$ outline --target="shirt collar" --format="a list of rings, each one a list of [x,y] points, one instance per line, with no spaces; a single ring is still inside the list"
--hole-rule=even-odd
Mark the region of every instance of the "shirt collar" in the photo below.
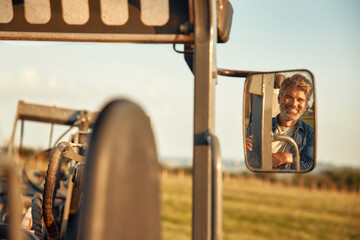
[[[274,132],[278,127],[278,119],[280,114],[277,115],[277,116],[273,118],[272,125],[272,131]],[[300,119],[299,119],[296,124],[296,127],[295,131],[297,131],[299,129],[304,130],[304,125],[305,123]]]

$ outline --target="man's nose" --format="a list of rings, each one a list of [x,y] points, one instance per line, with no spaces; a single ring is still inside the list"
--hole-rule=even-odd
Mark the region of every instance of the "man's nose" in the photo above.
[[[294,107],[296,107],[297,102],[296,99],[291,99],[290,101],[290,105]]]

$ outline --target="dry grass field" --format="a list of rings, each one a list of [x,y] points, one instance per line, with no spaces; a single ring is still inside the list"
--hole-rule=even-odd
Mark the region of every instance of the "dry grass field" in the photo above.
[[[360,195],[356,194],[322,191],[313,191],[292,187],[287,187],[280,185],[271,185],[258,180],[234,179],[225,179],[223,185],[223,240],[235,240],[240,239],[245,240],[280,239],[322,239],[332,240],[345,239],[360,239]],[[162,236],[164,240],[177,239],[191,239],[192,213],[192,181],[190,177],[179,177],[172,175],[162,177],[161,183],[162,191]]]

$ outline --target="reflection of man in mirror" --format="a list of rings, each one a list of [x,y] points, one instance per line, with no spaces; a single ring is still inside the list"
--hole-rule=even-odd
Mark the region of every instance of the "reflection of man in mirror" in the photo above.
[[[314,128],[300,119],[307,107],[312,93],[311,82],[302,75],[300,74],[296,74],[291,77],[286,78],[281,84],[278,99],[280,107],[280,113],[272,119],[272,129],[274,133],[292,137],[298,145],[300,156],[300,166],[301,170],[308,170],[313,166],[314,150]],[[272,143],[272,159],[273,168],[288,169],[295,169],[295,165],[293,159],[293,153],[289,143],[282,141],[276,141]],[[246,140],[246,144],[247,150],[252,151],[252,136],[248,132]]]

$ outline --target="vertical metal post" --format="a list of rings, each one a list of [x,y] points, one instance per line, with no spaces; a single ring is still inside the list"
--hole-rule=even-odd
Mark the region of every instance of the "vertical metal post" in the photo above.
[[[19,154],[21,155],[22,153],[23,143],[24,127],[24,121],[22,118],[21,122],[21,126],[20,137]]]
[[[53,147],[52,146],[51,143],[52,145],[52,139],[53,133],[54,123],[51,123],[50,135],[49,140],[49,148]]]
[[[19,106],[18,104],[17,108],[14,122],[12,132],[11,138],[9,144],[8,150],[8,154],[9,156],[13,156],[14,154],[14,150],[15,146],[14,148],[15,137],[17,122],[19,118],[19,113],[18,115],[19,110]],[[18,162],[15,163],[18,165]],[[16,158],[15,162],[17,160]]]
[[[7,201],[9,217],[9,239],[18,240],[23,239],[21,228],[20,230],[21,215],[20,208],[21,210],[20,197],[20,186],[17,174],[16,168],[16,164],[10,156],[5,156],[1,154],[0,157],[0,168],[4,169],[7,175],[7,192],[8,196]]]
[[[263,168],[262,159],[262,110],[262,100],[263,102],[262,96],[257,95],[253,94],[252,98],[253,102],[252,111],[252,120],[253,142],[253,150],[251,156],[251,167],[257,169],[261,169]]]
[[[246,82],[246,95],[249,95],[249,99],[251,96],[251,117],[251,121],[248,122],[252,124],[253,146],[253,150],[250,156],[248,154],[248,160],[251,168],[256,169],[262,169],[262,155],[261,157],[262,147],[261,143],[262,141],[262,116],[263,110],[262,112],[263,104],[262,106],[263,100],[263,78],[261,74],[253,75],[249,77]],[[244,104],[246,103],[244,97]],[[245,128],[244,131],[248,131]],[[244,121],[245,123],[245,118]]]
[[[262,87],[263,97],[262,120],[262,136],[261,140],[262,148],[261,146],[262,164],[262,169],[270,171],[272,170],[272,148],[270,143],[272,142],[272,102],[274,83],[275,78],[275,74],[263,74],[263,89]]]
[[[78,211],[80,195],[79,189],[74,188],[74,182],[72,182],[70,187],[69,188],[69,193],[71,188],[71,194],[69,194],[69,212],[70,214],[74,214]],[[78,133],[76,133],[74,137],[74,142],[75,144],[80,143],[80,134]],[[80,149],[77,147],[73,147],[77,154],[78,153]],[[73,173],[71,177],[73,177]],[[80,128],[78,129],[81,129],[81,125]]]
[[[216,23],[216,0],[194,0],[195,49],[194,54],[194,72],[195,78],[194,95],[194,141],[193,164],[193,240],[211,240],[211,218],[212,214],[211,189],[212,180],[211,175],[211,151],[210,147],[207,143],[206,137],[208,133],[213,133],[214,129],[215,101],[214,97],[215,93],[215,86],[217,79],[216,57],[215,47],[217,34]]]
[[[220,144],[218,138],[214,135],[210,134],[208,138],[209,145],[211,146],[212,156],[212,240],[222,240],[222,161],[221,157]]]

